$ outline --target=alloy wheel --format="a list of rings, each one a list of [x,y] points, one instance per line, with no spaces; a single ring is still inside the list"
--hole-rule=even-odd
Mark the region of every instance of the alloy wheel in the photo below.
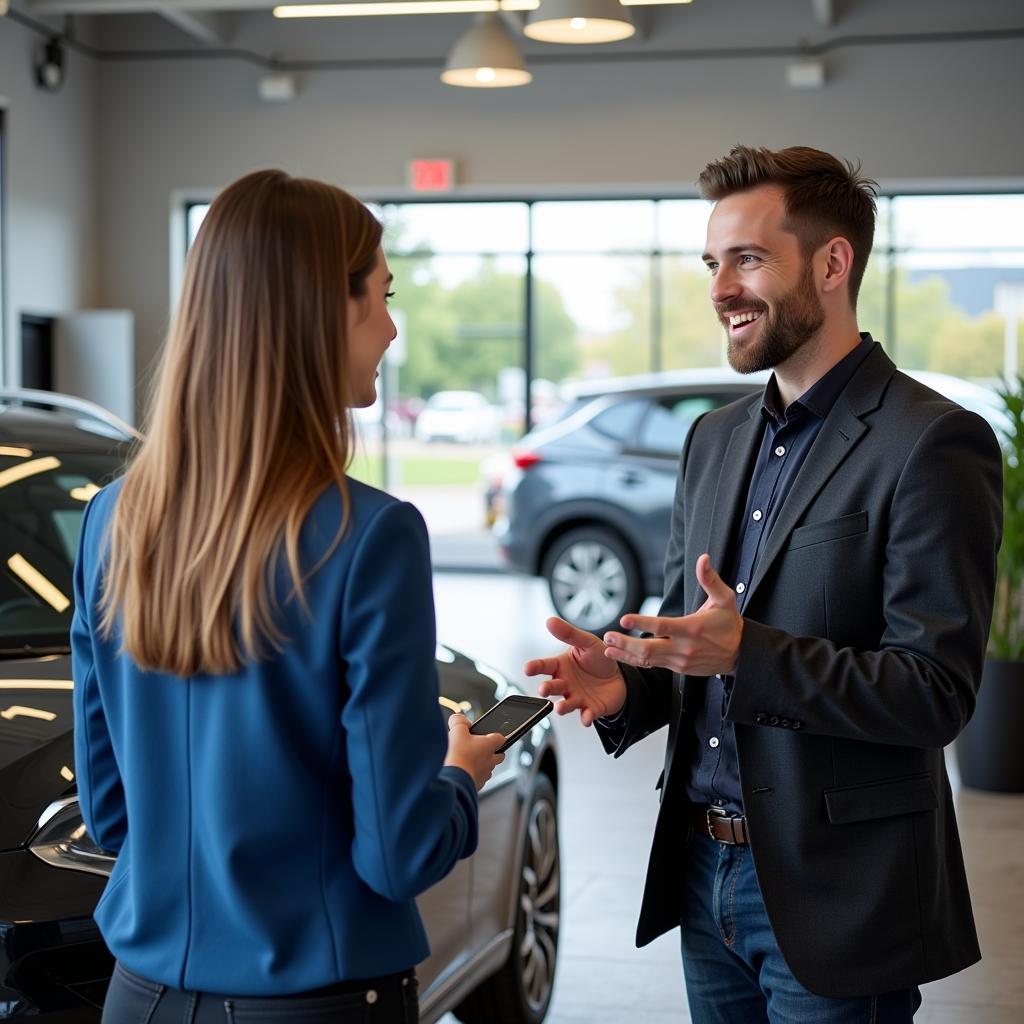
[[[551,582],[552,597],[560,615],[582,629],[593,630],[615,621],[623,612],[628,585],[627,570],[620,558],[609,548],[595,541],[579,541],[566,548],[553,567]]]
[[[537,1014],[547,1005],[554,979],[560,917],[560,871],[556,812],[551,802],[542,797],[533,804],[527,828],[527,842],[521,880],[520,907],[522,938],[518,950],[522,976],[522,991],[531,1010]]]

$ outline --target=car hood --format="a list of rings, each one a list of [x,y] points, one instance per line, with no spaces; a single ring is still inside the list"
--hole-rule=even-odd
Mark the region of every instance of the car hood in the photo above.
[[[24,845],[35,828],[41,813],[50,803],[75,790],[74,773],[71,664],[68,655],[0,661],[0,851],[14,849]]]

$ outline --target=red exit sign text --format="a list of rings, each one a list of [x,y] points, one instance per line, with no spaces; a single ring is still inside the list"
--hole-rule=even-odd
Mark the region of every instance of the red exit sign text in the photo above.
[[[409,162],[409,180],[410,188],[416,192],[443,192],[451,190],[455,183],[455,161],[448,159],[414,159]]]

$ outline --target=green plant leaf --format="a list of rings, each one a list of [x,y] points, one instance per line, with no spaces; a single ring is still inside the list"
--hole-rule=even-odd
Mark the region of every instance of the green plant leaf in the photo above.
[[[1007,419],[1005,434],[1001,439],[1003,450],[1003,538],[998,557],[995,602],[988,654],[1001,660],[1024,661],[1024,377],[1018,376],[1012,385],[1008,384],[998,390]]]

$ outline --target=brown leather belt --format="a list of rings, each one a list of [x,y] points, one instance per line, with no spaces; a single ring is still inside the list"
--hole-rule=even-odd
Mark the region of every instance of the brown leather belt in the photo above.
[[[713,807],[695,808],[689,820],[695,832],[728,845],[745,845],[749,843],[745,817],[741,815],[735,815]]]

